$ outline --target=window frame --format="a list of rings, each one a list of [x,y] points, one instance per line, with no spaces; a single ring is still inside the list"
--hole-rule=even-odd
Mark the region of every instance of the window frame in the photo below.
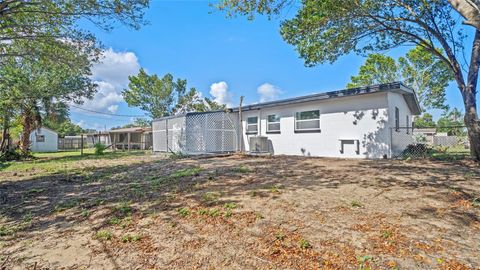
[[[246,118],[246,125],[245,132],[247,135],[250,134],[258,134],[259,126],[259,117],[257,116],[251,116]],[[254,124],[249,124],[249,119],[251,118],[256,118],[256,123]],[[256,126],[256,131],[249,131],[249,126]]]
[[[36,134],[35,142],[45,142],[45,135],[41,134]],[[39,138],[42,138],[40,141]]]
[[[321,115],[321,111],[318,109],[314,109],[312,110],[308,110],[295,112],[294,125],[294,132],[298,133],[307,132],[320,132],[321,130],[320,119]],[[314,121],[318,121],[318,128],[306,128],[298,129],[297,124],[299,122],[312,122]],[[312,119],[298,119],[298,116],[302,114],[301,113],[309,112],[313,112],[314,111],[318,112],[318,118]]]
[[[267,115],[266,128],[266,132],[269,133],[277,133],[277,134],[281,133],[281,116],[277,114],[269,114],[271,115]],[[277,124],[279,125],[279,129],[277,130],[271,130],[270,128],[270,124]],[[269,121],[270,116],[278,117],[278,121],[276,122],[271,122]]]

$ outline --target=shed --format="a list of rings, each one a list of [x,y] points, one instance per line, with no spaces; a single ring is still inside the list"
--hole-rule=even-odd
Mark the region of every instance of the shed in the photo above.
[[[223,111],[213,111],[211,112],[193,112],[180,115],[160,118],[154,120],[152,124],[153,140],[153,152],[179,152],[187,154],[197,154],[233,152],[239,150],[239,139],[238,132],[239,124],[238,113],[227,112]]]
[[[30,137],[30,141],[31,143],[30,148],[32,152],[58,152],[58,133],[48,128],[44,127],[41,127],[31,132]]]

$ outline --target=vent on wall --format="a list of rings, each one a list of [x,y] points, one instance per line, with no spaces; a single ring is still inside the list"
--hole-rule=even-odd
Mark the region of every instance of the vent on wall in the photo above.
[[[252,136],[254,137],[250,137],[250,152],[253,153],[269,153],[268,138],[264,136]]]

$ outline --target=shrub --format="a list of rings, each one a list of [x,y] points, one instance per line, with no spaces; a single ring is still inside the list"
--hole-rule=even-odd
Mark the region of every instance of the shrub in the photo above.
[[[95,155],[103,155],[105,150],[106,150],[107,146],[101,143],[96,143],[94,146],[94,151]]]

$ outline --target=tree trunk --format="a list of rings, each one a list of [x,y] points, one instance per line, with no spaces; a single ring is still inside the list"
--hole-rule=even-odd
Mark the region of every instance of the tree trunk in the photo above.
[[[9,125],[10,123],[9,118],[6,111],[5,113],[4,111],[3,121],[3,125],[2,140],[0,144],[0,153],[4,153],[10,150],[11,146],[11,143],[9,131],[10,126]]]
[[[480,65],[480,31],[476,29],[476,31],[473,43],[469,69],[468,73],[467,84],[460,87],[465,107],[465,115],[464,120],[468,131],[468,135],[470,143],[470,147],[471,157],[477,161],[480,161],[480,125],[478,117],[476,99],[478,77]]]
[[[33,116],[32,112],[29,108],[25,108],[23,112],[22,122],[23,126],[23,131],[22,131],[20,147],[23,153],[24,154],[28,154],[28,153],[30,149],[30,135],[34,128],[33,125]]]
[[[469,91],[471,93],[466,93],[464,98],[465,106],[465,115],[464,120],[468,131],[468,135],[470,143],[470,149],[471,157],[476,160],[480,162],[480,125],[476,105],[476,99],[475,94]]]

